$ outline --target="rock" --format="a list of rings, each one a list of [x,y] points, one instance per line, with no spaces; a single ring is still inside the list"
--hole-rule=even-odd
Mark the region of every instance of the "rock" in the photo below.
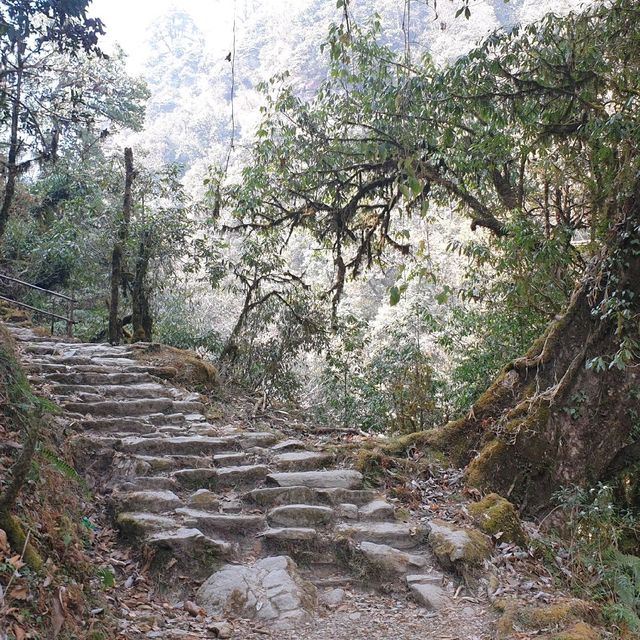
[[[346,595],[344,590],[340,588],[335,588],[326,591],[320,595],[320,602],[327,607],[332,608],[339,606],[344,600]]]
[[[394,518],[395,509],[392,505],[383,500],[375,500],[359,508],[359,514],[361,518],[369,520],[382,520]]]
[[[267,539],[286,541],[313,541],[317,536],[316,530],[312,528],[292,527],[285,527],[281,528],[269,528],[261,535]]]
[[[246,483],[253,484],[260,482],[268,475],[268,468],[264,465],[242,465],[240,466],[232,466],[222,467],[218,469],[216,484],[217,488],[235,487]]]
[[[358,520],[358,509],[357,505],[349,503],[340,503],[336,508],[336,515],[341,518],[345,519],[354,520]]]
[[[155,550],[154,559],[152,568],[161,572],[171,563],[167,562],[172,558],[177,558],[181,570],[187,569],[195,577],[203,577],[209,574],[213,568],[220,565],[222,561],[230,558],[234,550],[233,545],[223,541],[213,539],[206,536],[197,528],[180,528],[170,531],[163,531],[152,535],[147,539],[146,544]]]
[[[318,471],[274,473],[267,476],[267,484],[276,485],[283,487],[300,486],[315,488],[331,488],[354,489],[362,485],[363,475],[355,470],[341,469],[329,471]]]
[[[291,505],[284,505],[273,509],[269,512],[267,517],[270,524],[275,524],[287,527],[310,527],[328,524],[332,520],[334,513],[333,509],[322,506],[297,504]]]
[[[313,613],[317,604],[317,593],[315,587],[309,582],[301,578],[292,559],[287,556],[266,557],[250,566],[228,565],[212,575],[198,590],[196,600],[210,615],[248,618],[270,624],[279,629],[291,628],[297,624],[311,622]]]
[[[469,511],[478,527],[484,532],[490,535],[499,535],[499,541],[511,542],[525,547],[527,543],[527,536],[523,529],[514,505],[496,493],[491,493],[478,502],[470,505]]]
[[[378,544],[364,541],[359,544],[358,549],[365,557],[370,564],[383,573],[405,573],[410,570],[420,569],[428,563],[425,558],[421,556],[407,553],[385,544]]]
[[[160,513],[173,510],[183,505],[182,502],[176,494],[169,490],[144,490],[113,495],[115,502],[118,503],[120,510],[127,511],[135,511],[155,513]]]
[[[331,459],[330,455],[325,453],[306,451],[295,451],[280,454],[274,457],[273,461],[276,466],[281,469],[296,470],[308,470],[317,469],[330,463]]]
[[[430,530],[428,539],[434,553],[443,567],[448,570],[453,570],[467,579],[471,576],[472,572],[482,566],[485,560],[489,558],[491,554],[490,540],[484,535],[475,529],[464,529],[440,520],[433,520],[429,522]]]
[[[300,449],[304,449],[306,445],[302,440],[296,439],[288,439],[273,445],[272,450],[276,452],[280,452],[293,450]]]
[[[219,508],[220,502],[214,493],[206,489],[200,489],[192,494],[189,499],[189,506],[201,509],[206,509],[211,510]]]
[[[386,544],[399,549],[406,549],[415,547],[423,541],[425,530],[420,527],[416,527],[403,523],[381,522],[360,522],[356,523],[344,523],[336,527],[336,531],[339,535],[348,537],[357,542],[361,542],[366,541],[381,544]]]
[[[124,537],[133,538],[144,536],[146,533],[166,529],[176,528],[178,525],[176,520],[168,517],[145,513],[135,513],[123,512],[118,514],[116,521],[118,527],[121,533]]]
[[[214,532],[222,534],[233,533],[237,535],[249,535],[260,529],[264,526],[265,519],[263,515],[243,514],[221,514],[187,508],[178,508],[175,512],[184,517],[185,523],[189,526],[195,526],[209,532]]]
[[[445,591],[439,586],[417,582],[412,582],[409,586],[410,591],[415,600],[429,610],[434,611],[443,608],[448,602],[448,597]]]

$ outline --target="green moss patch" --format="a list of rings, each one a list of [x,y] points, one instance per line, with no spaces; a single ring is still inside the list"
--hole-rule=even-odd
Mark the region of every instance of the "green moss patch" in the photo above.
[[[469,511],[473,517],[476,524],[483,532],[492,535],[502,534],[500,540],[514,543],[524,547],[527,542],[527,537],[523,529],[514,505],[496,493],[491,493],[479,502],[471,505]]]

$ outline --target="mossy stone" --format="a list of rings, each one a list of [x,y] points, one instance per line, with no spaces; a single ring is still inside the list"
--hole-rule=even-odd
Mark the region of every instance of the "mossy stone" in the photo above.
[[[583,622],[579,622],[568,629],[558,634],[552,636],[549,640],[599,640],[602,635],[589,625]]]
[[[479,502],[473,504],[469,507],[469,511],[473,517],[476,524],[483,532],[492,535],[502,533],[500,540],[514,543],[524,547],[527,543],[527,537],[522,527],[520,520],[513,504],[496,493],[488,495]]]

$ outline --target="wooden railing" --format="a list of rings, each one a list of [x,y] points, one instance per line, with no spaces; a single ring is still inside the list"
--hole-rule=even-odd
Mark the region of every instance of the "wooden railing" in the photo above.
[[[66,332],[70,338],[73,334],[73,325],[77,323],[74,319],[74,307],[76,300],[69,296],[57,292],[42,288],[32,284],[15,278],[0,274],[0,285],[2,281],[13,283],[42,293],[48,296],[51,300],[51,311],[32,306],[4,295],[0,295],[0,299],[18,307],[23,308],[42,315],[51,319],[51,333],[54,333],[56,321],[61,321],[66,323]],[[57,314],[55,305],[56,299],[66,302],[66,315]]]

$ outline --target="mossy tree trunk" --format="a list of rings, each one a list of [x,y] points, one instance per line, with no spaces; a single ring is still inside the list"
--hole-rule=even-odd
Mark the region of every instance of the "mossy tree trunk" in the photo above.
[[[468,416],[448,424],[436,436],[437,444],[447,451],[456,464],[467,465],[466,476],[468,483],[488,491],[495,491],[518,503],[523,511],[538,513],[548,507],[553,492],[562,486],[574,484],[585,486],[609,478],[623,467],[640,459],[640,372],[638,350],[640,341],[640,196],[639,191],[630,199],[618,223],[614,225],[605,249],[576,288],[564,313],[554,320],[525,356],[507,365],[488,390],[477,400]]]

